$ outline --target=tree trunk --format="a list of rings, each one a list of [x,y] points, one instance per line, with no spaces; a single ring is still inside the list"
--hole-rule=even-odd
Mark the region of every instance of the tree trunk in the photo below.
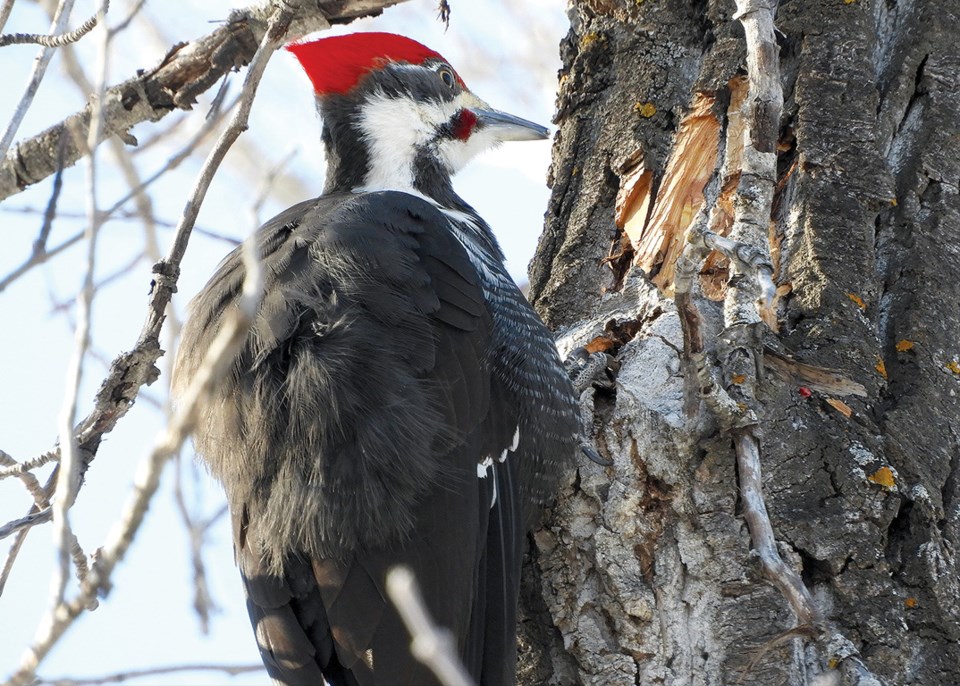
[[[799,572],[821,611],[855,645],[868,669],[886,684],[960,684],[960,491],[960,35],[960,2],[955,0],[783,0],[776,17],[784,100],[770,241],[778,291],[777,334],[767,333],[766,347],[780,350],[759,378],[759,425],[766,505],[785,561]],[[533,535],[523,596],[521,684],[791,684],[842,683],[831,657],[800,627],[787,602],[764,578],[743,516],[733,442],[705,408],[685,413],[683,341],[669,276],[682,235],[706,193],[708,206],[723,200],[734,130],[739,77],[746,69],[743,33],[731,1],[573,0],[570,35],[564,41],[551,198],[545,232],[531,270],[531,298],[549,325],[560,330],[567,349],[593,341],[617,358],[616,385],[593,393],[595,444],[611,468],[583,460],[540,531]],[[684,117],[701,104],[718,123],[715,163],[706,145],[708,183],[667,199],[670,155],[683,141]],[[712,258],[696,301],[704,317],[708,348],[717,345],[725,266]],[[786,355],[816,367],[831,368],[865,388],[865,397],[842,395],[845,385],[817,385],[817,373],[789,377],[769,371]],[[624,206],[633,202],[642,231],[624,234]],[[672,207],[674,220],[652,226],[658,198]],[[625,197],[638,191],[638,169],[648,184],[649,206]],[[655,250],[638,245],[637,235],[664,239]],[[639,258],[647,276],[629,266]]]

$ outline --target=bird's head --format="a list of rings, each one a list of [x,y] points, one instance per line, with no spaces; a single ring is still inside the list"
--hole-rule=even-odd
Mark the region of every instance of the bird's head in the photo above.
[[[547,139],[547,128],[491,108],[469,90],[459,75],[440,54],[409,38],[387,33],[357,33],[290,45],[287,49],[297,57],[313,84],[324,126],[323,135],[328,157],[327,190],[413,190],[433,196],[432,187],[438,184],[449,186],[449,178],[478,153],[503,141]]]

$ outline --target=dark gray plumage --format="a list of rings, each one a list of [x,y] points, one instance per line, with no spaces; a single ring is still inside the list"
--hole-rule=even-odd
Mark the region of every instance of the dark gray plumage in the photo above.
[[[324,195],[286,210],[258,230],[257,243],[265,272],[265,291],[257,318],[232,369],[201,416],[194,442],[214,475],[223,483],[232,513],[237,561],[244,579],[250,614],[267,670],[278,683],[380,686],[434,684],[433,676],[409,654],[409,637],[383,591],[386,571],[397,562],[409,565],[417,576],[435,620],[454,631],[462,659],[479,684],[502,686],[514,683],[516,607],[524,532],[577,447],[573,394],[549,334],[503,268],[503,257],[488,226],[451,189],[448,172],[435,159],[416,154],[419,186],[412,192],[356,190],[363,176],[353,166],[370,155],[362,139],[344,140],[367,92],[384,93],[379,77],[394,85],[398,77],[386,66],[344,97],[321,99],[332,168]],[[176,385],[188,383],[229,311],[237,305],[245,274],[239,251],[230,254],[192,304],[178,357]]]

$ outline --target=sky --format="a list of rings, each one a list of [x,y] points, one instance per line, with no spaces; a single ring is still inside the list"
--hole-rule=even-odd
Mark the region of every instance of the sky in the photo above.
[[[38,671],[43,678],[93,676],[171,664],[259,664],[232,555],[228,520],[223,519],[209,531],[205,559],[211,593],[219,608],[205,636],[191,607],[193,592],[188,542],[171,493],[176,469],[168,464],[163,483],[135,543],[115,573],[111,594],[75,624]],[[450,0],[453,11],[448,31],[435,18],[436,0],[416,0],[336,31],[377,30],[407,34],[444,54],[475,93],[495,107],[543,124],[551,123],[558,65],[557,46],[567,26],[560,2],[540,0],[521,3]],[[0,448],[22,461],[53,448],[73,336],[73,299],[82,280],[85,246],[78,245],[10,285],[0,296]],[[281,52],[268,65],[244,143],[229,155],[200,213],[197,226],[240,239],[255,226],[252,205],[262,176],[281,163],[289,178],[270,190],[258,216],[261,222],[296,201],[321,192],[323,167],[318,124],[308,83],[292,56]],[[521,282],[536,245],[549,192],[545,184],[551,145],[548,141],[515,143],[483,155],[457,177],[455,187],[492,225],[505,251],[511,273]],[[80,387],[78,417],[85,416],[111,358],[133,346],[145,315],[151,262],[142,258],[120,276],[111,278],[143,251],[144,233],[137,221],[112,221],[103,228],[97,253],[97,278],[111,281],[100,290],[93,307],[93,345]],[[100,545],[128,495],[133,472],[162,426],[169,355],[160,362],[163,375],[104,441],[70,517],[75,531],[88,554]],[[31,532],[0,600],[0,680],[12,673],[46,608],[55,556],[49,525]],[[240,2],[168,0],[146,4],[143,14],[160,29],[138,28],[118,37],[107,80],[111,85],[155,64],[173,42],[206,34]],[[0,280],[29,255],[51,190],[50,179],[0,203]],[[64,76],[60,58],[55,58],[16,140],[33,135],[82,107],[86,99]],[[187,253],[175,305],[180,313],[231,245],[196,234]],[[145,146],[135,159],[144,176],[164,164],[202,123],[209,99],[184,116],[183,132],[152,145],[146,144],[161,127],[147,122],[132,131]],[[0,127],[5,127],[26,83],[36,46],[12,46],[0,49]],[[194,158],[150,187],[157,219],[175,223],[203,158]],[[83,221],[66,215],[83,212],[85,164],[68,169],[50,244],[56,245],[84,227]],[[222,495],[187,451],[183,467],[190,505],[209,516],[222,506]],[[261,684],[267,681],[263,672],[230,678],[220,674],[178,674],[132,682],[156,684]],[[100,147],[97,198],[107,207],[127,191],[104,145]],[[17,479],[0,480],[0,524],[23,515],[32,502]],[[16,3],[4,32],[47,32],[48,22],[36,3]],[[79,57],[92,73],[96,53],[81,41]],[[71,28],[84,19],[92,3],[79,3]],[[159,230],[159,250],[166,252],[172,231]],[[112,12],[122,18],[131,4],[114,1]],[[242,73],[233,76],[233,92],[238,91]],[[10,539],[0,541],[0,554],[5,555]]]

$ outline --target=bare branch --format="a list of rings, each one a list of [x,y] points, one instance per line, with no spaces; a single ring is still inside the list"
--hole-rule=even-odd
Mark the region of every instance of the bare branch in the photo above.
[[[54,48],[45,47],[35,61],[28,84],[0,141],[0,158],[4,158],[32,102],[54,53]],[[61,0],[56,11],[51,30],[54,33],[62,33],[66,27],[75,0]],[[72,131],[72,127],[65,127],[58,132],[56,136],[49,139],[48,143],[52,145],[61,140],[65,133]],[[4,167],[8,160],[4,159],[3,163]],[[56,169],[51,169],[49,173],[53,173]],[[2,179],[2,172],[0,172],[0,179]]]
[[[141,669],[87,678],[71,678],[67,677],[47,678],[38,677],[32,686],[98,686],[104,684],[122,683],[135,679],[187,672],[214,672],[232,676],[265,671],[262,664],[250,665],[227,665],[185,664]]]
[[[8,682],[10,686],[23,686],[31,682],[38,666],[70,625],[99,594],[109,590],[111,573],[127,551],[141,525],[149,504],[159,485],[162,470],[169,458],[178,451],[194,427],[199,405],[206,400],[214,385],[232,366],[235,355],[244,341],[260,300],[262,289],[262,272],[252,234],[243,248],[246,276],[240,306],[211,344],[204,361],[181,400],[181,405],[157,440],[152,451],[139,465],[131,494],[120,519],[113,527],[78,595],[69,602],[61,601],[42,619],[33,643],[23,655],[19,668]],[[245,76],[242,100],[230,123],[207,158],[182,215],[170,259],[178,264],[184,253],[192,226],[213,176],[234,140],[245,130],[255,93],[267,61],[283,40],[295,8],[280,1]]]
[[[139,13],[145,4],[147,0],[138,0],[134,7],[130,11],[127,16],[116,25],[109,29],[111,36],[116,35],[125,30]]]
[[[131,199],[145,190],[163,175],[179,166],[182,162],[190,157],[200,143],[207,139],[210,134],[221,122],[224,116],[232,111],[239,100],[239,96],[225,107],[218,107],[212,110],[212,116],[208,116],[201,127],[188,142],[177,153],[172,156],[156,171],[138,184],[132,187],[130,191],[119,199],[110,207],[104,211],[105,215],[111,216]]]
[[[759,307],[770,307],[776,295],[776,287],[773,282],[773,266],[767,249],[760,249],[752,245],[738,242],[709,231],[704,231],[700,236],[708,248],[718,251],[728,258],[735,266],[736,271],[743,274],[753,274],[757,282],[757,286],[760,291],[758,302]]]
[[[183,460],[178,452],[174,487],[174,500],[188,536],[191,560],[193,571],[194,597],[193,606],[200,622],[201,633],[208,634],[210,614],[217,609],[216,605],[210,593],[203,556],[203,545],[209,526],[228,510],[225,504],[217,513],[207,519],[197,519],[187,505],[183,482]]]
[[[7,476],[17,476],[24,484],[36,503],[42,507],[46,507],[49,503],[47,501],[47,497],[35,476],[29,472],[27,467],[23,464],[20,464],[4,451],[0,450],[0,462],[7,468],[0,470],[0,478]]]
[[[70,32],[50,35],[30,34],[21,33],[0,35],[0,48],[16,44],[37,44],[49,48],[59,48],[76,42],[98,25],[98,14],[94,14],[76,29]]]
[[[386,590],[392,602],[397,609],[412,639],[410,649],[412,654],[432,671],[443,686],[472,686],[473,682],[457,656],[457,652],[452,633],[447,629],[435,625],[428,612],[413,573],[409,568],[402,566],[394,566],[388,571],[386,581]]]
[[[17,532],[17,536],[6,557],[0,577],[0,595],[2,595],[7,580],[18,555],[29,532],[29,528],[24,528]],[[49,515],[50,511],[48,505],[50,496],[53,492],[56,476],[59,466],[56,466],[42,489],[42,499],[38,497],[27,515],[37,513],[45,509],[48,516],[46,521],[49,521]],[[26,465],[33,463],[42,464],[48,461],[59,459],[59,452],[53,451],[33,460],[21,464]],[[2,538],[9,534],[3,534],[0,538]],[[10,525],[5,525],[1,530]]]
[[[65,396],[58,421],[61,451],[60,467],[52,505],[54,539],[57,545],[59,562],[52,580],[52,603],[54,607],[63,602],[69,570],[71,550],[79,548],[69,522],[69,511],[73,504],[79,487],[80,473],[80,455],[74,432],[74,425],[80,385],[86,353],[90,345],[90,320],[95,291],[94,281],[97,239],[101,223],[96,201],[97,157],[94,147],[101,121],[101,107],[95,107],[92,114],[92,120],[86,147],[92,148],[88,158],[87,191],[88,225],[85,234],[87,242],[86,266],[83,284],[77,297],[77,317],[74,352],[68,365]],[[102,103],[101,95],[105,85],[109,35],[103,24],[109,1],[103,0],[96,15],[100,20],[99,73],[96,103]]]
[[[10,535],[30,528],[37,525],[51,521],[52,517],[52,509],[47,507],[39,511],[33,511],[25,516],[7,523],[0,528],[0,540]]]
[[[134,141],[128,132],[133,125],[145,121],[157,121],[176,109],[190,109],[200,94],[214,85],[227,73],[247,64],[265,31],[264,7],[254,7],[235,11],[223,25],[211,33],[190,43],[175,46],[159,65],[107,90],[103,99],[104,124],[96,143],[116,135],[128,142]],[[56,172],[56,158],[50,154],[64,129],[77,129],[82,137],[88,134],[92,103],[83,110],[68,117],[61,123],[13,147],[8,155],[0,161],[0,201]],[[300,7],[286,35],[291,40],[326,26],[328,20],[345,20],[374,14],[403,0],[323,0]],[[68,145],[64,165],[71,166],[86,153],[76,145]]]
[[[751,535],[753,547],[759,557],[763,573],[780,591],[788,601],[800,624],[814,626],[820,624],[823,618],[807,588],[797,573],[783,561],[778,552],[776,538],[765,505],[763,495],[759,443],[748,430],[742,430],[734,433],[740,489],[744,513]]]
[[[3,0],[3,4],[0,7],[0,30],[2,30],[6,23],[12,10],[13,6],[15,0]]]

